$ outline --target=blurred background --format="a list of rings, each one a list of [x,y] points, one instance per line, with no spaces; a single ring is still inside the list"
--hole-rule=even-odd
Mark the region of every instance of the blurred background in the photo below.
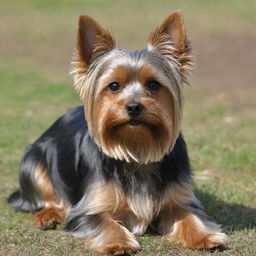
[[[26,145],[33,142],[57,118],[67,110],[82,103],[72,87],[72,79],[69,75],[70,63],[75,44],[78,16],[83,13],[93,17],[103,26],[113,32],[120,47],[127,49],[136,49],[146,47],[148,34],[174,10],[181,10],[184,16],[188,37],[193,47],[196,63],[191,81],[191,86],[184,86],[184,94],[185,102],[183,124],[183,131],[187,141],[193,167],[195,171],[196,193],[212,217],[224,225],[225,230],[231,237],[232,241],[228,252],[216,252],[216,255],[255,255],[256,226],[256,99],[256,0],[160,0],[90,0],[0,0],[0,222],[0,230],[4,230],[0,235],[0,255],[36,255],[31,252],[43,255],[80,255],[84,250],[81,244],[75,240],[69,239],[53,231],[43,233],[34,228],[27,215],[13,213],[5,203],[6,197],[18,184],[18,165]],[[139,255],[174,255],[208,255],[207,251],[197,253],[171,246],[160,239],[147,236],[141,240],[143,246]],[[87,255],[95,255],[87,251]]]

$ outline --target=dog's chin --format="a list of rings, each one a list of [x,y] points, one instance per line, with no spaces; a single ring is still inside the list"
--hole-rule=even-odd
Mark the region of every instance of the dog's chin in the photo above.
[[[169,142],[167,145],[165,141],[168,141],[168,137],[166,137],[166,133],[160,125],[156,125],[151,123],[140,120],[133,119],[118,124],[107,130],[103,134],[102,139],[100,145],[104,153],[113,158],[126,161],[131,162],[135,161],[141,164],[146,164],[152,162],[157,162],[161,160],[170,147]]]

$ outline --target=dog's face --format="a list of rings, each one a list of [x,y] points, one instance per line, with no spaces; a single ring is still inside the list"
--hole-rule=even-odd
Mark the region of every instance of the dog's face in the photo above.
[[[175,144],[180,128],[182,108],[181,83],[186,81],[185,72],[189,69],[190,62],[189,49],[187,45],[183,21],[180,13],[174,13],[166,19],[164,23],[155,30],[150,36],[147,48],[139,51],[125,51],[117,48],[114,40],[108,32],[104,30],[93,20],[86,16],[80,17],[77,47],[79,52],[74,71],[75,85],[84,100],[86,117],[90,133],[105,154],[116,159],[138,162],[142,164],[159,161]]]
[[[161,63],[161,58],[145,50],[137,52],[125,52],[118,50],[113,50],[110,54],[109,58],[96,82],[96,90],[94,95],[93,110],[91,123],[93,123],[93,134],[94,134],[105,153],[115,158],[124,159],[127,161],[133,160],[142,163],[146,163],[150,161],[159,161],[170,147],[176,139],[180,121],[180,114],[179,89],[175,83],[174,79],[168,76],[168,72]]]

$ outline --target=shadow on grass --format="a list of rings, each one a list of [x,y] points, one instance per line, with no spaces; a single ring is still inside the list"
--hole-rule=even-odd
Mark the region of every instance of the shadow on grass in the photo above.
[[[204,207],[207,214],[211,217],[218,223],[222,224],[225,231],[232,231],[237,230],[248,229],[256,227],[256,209],[248,207],[238,204],[230,204],[223,201],[208,192],[197,189],[195,193],[197,197],[201,202]]]

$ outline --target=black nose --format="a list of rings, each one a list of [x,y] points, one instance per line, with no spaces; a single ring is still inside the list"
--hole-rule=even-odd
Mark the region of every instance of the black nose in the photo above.
[[[141,103],[137,102],[130,102],[125,106],[127,113],[130,115],[128,116],[134,117],[138,116],[142,111],[144,107]]]

